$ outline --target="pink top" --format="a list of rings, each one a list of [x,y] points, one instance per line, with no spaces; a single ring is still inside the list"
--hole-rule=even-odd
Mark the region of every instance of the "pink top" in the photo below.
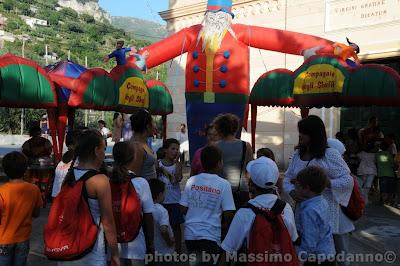
[[[204,169],[201,162],[201,152],[204,147],[201,147],[203,148],[199,148],[195,153],[191,164],[192,175],[197,175],[204,172]]]

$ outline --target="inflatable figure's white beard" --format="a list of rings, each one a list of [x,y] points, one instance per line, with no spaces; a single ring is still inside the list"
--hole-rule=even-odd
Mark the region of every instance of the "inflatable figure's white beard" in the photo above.
[[[235,34],[231,27],[232,23],[232,18],[230,14],[220,11],[222,12],[206,12],[204,20],[204,24],[198,36],[197,45],[202,38],[202,48],[204,52],[207,46],[216,52],[220,48],[221,44],[226,32],[230,32],[233,37],[236,38]]]

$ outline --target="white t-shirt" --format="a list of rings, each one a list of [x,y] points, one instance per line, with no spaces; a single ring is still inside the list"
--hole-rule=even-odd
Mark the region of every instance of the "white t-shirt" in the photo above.
[[[110,133],[111,132],[108,128],[104,127],[100,130],[101,133],[104,138],[108,138],[108,136]]]
[[[176,136],[178,141],[180,142],[180,151],[181,153],[185,151],[189,151],[189,150],[188,133],[186,132],[184,133],[180,131],[181,132],[178,132]]]
[[[71,165],[72,161],[66,164],[64,162],[60,161],[57,166],[55,170],[55,174],[52,191],[51,197],[56,197],[59,193],[61,189],[62,184],[66,176]]]
[[[255,213],[249,208],[242,208],[238,210],[233,219],[228,232],[226,236],[221,245],[221,248],[230,253],[232,253],[239,250],[243,243],[245,239],[249,240],[249,235],[255,219],[256,217]],[[294,217],[293,211],[289,204],[286,204],[282,214],[283,216],[283,220],[286,226],[293,242],[298,238]],[[272,194],[264,194],[258,196],[248,202],[256,207],[271,209],[277,200],[277,196]]]
[[[361,176],[362,175],[377,175],[377,172],[375,160],[375,153],[371,153],[363,151],[359,153],[358,153],[357,157],[358,156],[360,160],[360,162],[359,166],[357,170],[357,175]]]
[[[154,226],[154,245],[155,251],[159,253],[160,254],[173,254],[175,250],[173,246],[168,246],[164,239],[163,238],[161,232],[161,226],[168,226],[169,233],[172,238],[173,234],[169,221],[169,217],[168,212],[161,204],[155,203],[154,206],[155,207],[153,212]]]
[[[164,204],[174,204],[179,203],[181,196],[180,184],[179,182],[174,184],[170,182],[170,179],[164,175],[161,175],[159,178],[165,185],[166,190],[165,195]],[[159,166],[164,168],[169,172],[172,174],[176,174],[176,164],[174,164],[170,166],[164,166],[162,162],[163,161],[159,161]]]
[[[119,243],[118,245],[120,256],[120,258],[129,259],[133,259],[142,260],[145,258],[146,248],[145,238],[144,233],[142,227],[139,233],[135,240],[131,242],[127,243]],[[140,199],[141,204],[143,213],[154,213],[154,205],[149,185],[145,179],[141,177],[137,177],[132,179],[132,183]]]
[[[187,182],[181,198],[180,204],[188,208],[185,220],[185,225],[184,234],[185,240],[199,240],[204,239],[214,241],[219,244],[221,240],[221,216],[223,211],[235,210],[235,207],[230,184],[228,181],[214,174],[203,173],[198,175],[190,177]]]

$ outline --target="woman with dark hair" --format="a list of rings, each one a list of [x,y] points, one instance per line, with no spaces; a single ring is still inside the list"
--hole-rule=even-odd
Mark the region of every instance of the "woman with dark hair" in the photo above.
[[[133,265],[144,265],[144,262],[146,251],[151,254],[154,250],[153,240],[154,236],[153,216],[154,206],[150,189],[148,182],[144,178],[136,176],[132,170],[135,163],[135,149],[131,142],[118,142],[113,148],[114,165],[110,181],[116,183],[132,182],[140,202],[142,209],[143,217],[141,229],[135,239],[130,242],[119,244],[120,258],[125,260],[128,265],[130,260]]]
[[[157,160],[156,155],[151,148],[147,143],[148,138],[153,136],[155,128],[154,122],[150,113],[146,109],[141,109],[135,113],[130,117],[132,129],[134,133],[132,140],[135,147],[135,164],[133,167],[133,171],[139,175],[147,180],[154,178],[157,178],[156,170],[156,166]]]
[[[120,142],[122,135],[123,121],[122,117],[120,113],[116,112],[117,113],[114,113],[113,121],[112,136],[112,140],[116,143]]]
[[[98,238],[92,250],[82,258],[74,261],[58,262],[58,265],[84,265],[103,266],[107,265],[106,250],[105,242],[107,243],[109,252],[111,253],[111,259],[112,265],[120,265],[116,231],[112,210],[110,185],[107,176],[102,174],[98,174],[85,181],[85,185],[88,196],[88,203],[93,219],[99,226]],[[71,185],[82,177],[90,170],[99,170],[105,158],[105,143],[103,138],[99,131],[95,130],[87,130],[80,133],[71,166],[64,181],[63,186]],[[80,162],[74,167],[76,160]]]
[[[245,176],[245,171],[247,163],[253,159],[252,148],[250,144],[241,140],[236,137],[240,126],[240,119],[236,115],[227,113],[229,114],[221,114],[217,116],[213,122],[215,128],[221,139],[215,143],[216,146],[221,149],[224,164],[223,169],[223,177],[227,179],[230,183],[234,197],[236,208],[238,208],[249,200],[248,180]]]
[[[329,219],[334,237],[336,249],[337,252],[346,252],[348,241],[346,237],[348,233],[354,230],[354,226],[350,220],[342,213],[340,206],[347,206],[353,189],[353,178],[351,177],[349,168],[339,152],[335,148],[328,147],[324,122],[317,116],[311,115],[298,122],[299,141],[298,146],[293,155],[290,163],[284,177],[283,188],[286,195],[293,205],[304,200],[295,192],[293,182],[298,172],[309,166],[316,166],[324,169],[329,177],[328,188],[323,191],[322,195],[328,203],[329,209]]]

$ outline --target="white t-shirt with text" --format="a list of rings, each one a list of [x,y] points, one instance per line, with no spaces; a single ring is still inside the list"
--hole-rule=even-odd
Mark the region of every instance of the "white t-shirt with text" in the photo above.
[[[184,236],[185,240],[200,240],[204,239],[214,241],[219,244],[221,240],[221,217],[223,211],[231,211],[235,210],[235,207],[230,184],[228,181],[214,174],[203,173],[198,175],[190,177],[187,182],[181,198],[180,204],[188,208],[185,220]]]

